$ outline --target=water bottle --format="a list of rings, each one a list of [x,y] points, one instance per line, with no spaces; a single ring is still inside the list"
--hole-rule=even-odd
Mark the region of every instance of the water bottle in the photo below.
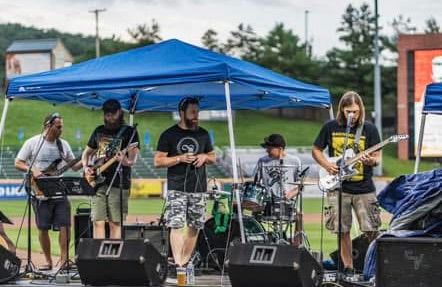
[[[187,280],[187,284],[190,285],[195,284],[195,277],[194,270],[194,266],[192,261],[190,261],[187,266],[186,273]]]

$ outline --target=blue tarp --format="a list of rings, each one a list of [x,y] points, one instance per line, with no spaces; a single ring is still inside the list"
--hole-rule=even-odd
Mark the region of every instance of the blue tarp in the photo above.
[[[434,84],[429,84],[426,88],[425,96],[425,100],[423,110],[424,113],[442,114],[442,83],[432,83]]]
[[[442,224],[440,212],[442,201],[442,169],[437,169],[431,171],[414,174],[400,176],[394,180],[380,192],[377,196],[379,202],[382,207],[393,215],[390,225],[390,229],[379,237],[416,237],[427,236],[442,237]],[[367,280],[376,274],[376,241],[372,241],[366,255],[364,267],[364,274]]]
[[[232,109],[252,109],[289,108],[309,106],[328,108],[331,102],[328,90],[321,87],[301,82],[287,77],[248,62],[220,54],[173,39],[161,43],[147,46],[88,61],[52,71],[14,78],[10,80],[6,93],[7,97],[15,97],[46,101],[57,104],[77,104],[91,108],[99,108],[107,98],[118,98],[126,110],[133,108],[134,112],[151,111],[175,111],[179,100],[184,96],[200,96],[202,110],[226,110],[224,82],[229,80],[231,92]]]

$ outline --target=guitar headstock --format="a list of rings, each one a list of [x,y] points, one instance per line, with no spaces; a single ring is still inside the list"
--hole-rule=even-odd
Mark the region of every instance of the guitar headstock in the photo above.
[[[389,137],[388,141],[391,142],[395,143],[403,140],[407,140],[409,137],[409,135],[407,134],[402,134],[400,135],[394,135]]]

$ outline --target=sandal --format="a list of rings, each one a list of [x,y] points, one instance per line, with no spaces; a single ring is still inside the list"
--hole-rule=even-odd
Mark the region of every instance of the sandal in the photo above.
[[[52,269],[52,265],[48,264],[43,264],[45,265],[41,265],[38,269],[40,271],[51,271]]]

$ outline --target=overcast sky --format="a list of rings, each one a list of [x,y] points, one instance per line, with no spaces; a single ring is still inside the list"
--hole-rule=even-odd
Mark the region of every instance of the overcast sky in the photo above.
[[[308,24],[309,38],[313,40],[313,53],[317,56],[321,56],[332,47],[340,45],[336,31],[341,21],[341,17],[347,5],[351,3],[358,7],[365,1],[327,0],[170,0],[41,0],[36,1],[28,0],[0,0],[0,6],[3,10],[0,14],[0,23],[15,22],[40,28],[53,28],[66,32],[87,34],[91,35],[95,33],[95,24],[93,16],[88,10],[99,8],[104,8],[108,10],[100,15],[101,35],[106,36],[116,35],[125,40],[129,39],[127,28],[132,28],[139,24],[150,22],[153,17],[159,22],[163,39],[177,38],[201,46],[200,38],[207,29],[211,28],[218,32],[221,40],[225,40],[231,30],[235,30],[239,23],[250,24],[260,36],[265,35],[278,22],[282,22],[287,27],[291,29],[303,40],[305,32],[304,18],[305,10],[309,10]],[[442,25],[442,0],[379,0],[380,25],[385,26],[386,31],[391,31],[387,26],[395,16],[401,14],[412,19],[412,23],[422,32],[425,25],[425,20],[432,16]],[[367,1],[371,6],[375,1]]]

